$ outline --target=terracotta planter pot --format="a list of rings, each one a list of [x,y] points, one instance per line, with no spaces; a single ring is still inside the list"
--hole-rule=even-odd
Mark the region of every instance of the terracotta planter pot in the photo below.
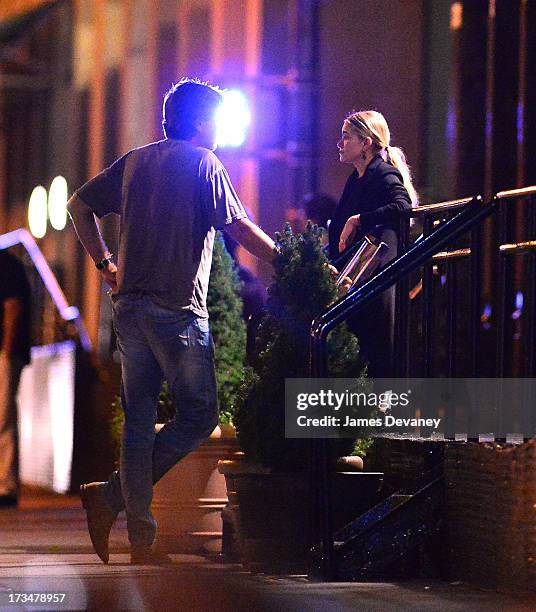
[[[235,453],[232,459],[219,461],[219,471],[225,475],[229,502],[222,512],[224,525],[223,548],[224,558],[229,561],[239,561],[254,571],[284,572],[288,571],[299,572],[307,571],[309,562],[309,528],[308,473],[277,473],[258,465],[245,462],[242,453]],[[337,471],[333,477],[334,520],[335,528],[340,527],[376,502],[381,481],[380,475],[346,471]]]
[[[218,461],[236,451],[237,443],[233,428],[222,433],[221,427],[216,427],[210,438],[197,449],[188,455],[169,471],[157,484],[154,489],[152,510],[158,525],[156,547],[167,552],[193,554],[221,552],[222,526],[221,512],[227,503],[225,479],[217,470]]]

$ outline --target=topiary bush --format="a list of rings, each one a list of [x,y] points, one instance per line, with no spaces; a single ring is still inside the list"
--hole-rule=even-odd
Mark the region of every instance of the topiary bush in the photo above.
[[[267,314],[261,323],[257,336],[251,367],[247,369],[238,400],[235,421],[240,444],[248,460],[279,470],[295,471],[307,468],[309,440],[285,439],[285,378],[305,378],[309,376],[310,336],[311,323],[337,298],[337,287],[326,265],[327,259],[321,243],[322,230],[309,222],[302,234],[294,235],[289,225],[276,238],[281,251],[274,261],[275,276],[269,294]],[[334,329],[328,338],[328,355],[329,375],[333,377],[366,378],[366,370],[360,358],[357,340],[344,324]],[[356,440],[338,439],[331,445],[334,455],[341,456],[352,452]]]
[[[246,356],[246,324],[242,316],[243,304],[240,292],[242,286],[234,261],[226,249],[222,236],[219,233],[215,241],[207,304],[210,316],[211,330],[215,346],[215,366],[218,389],[218,397],[220,408],[220,422],[232,424],[238,390],[243,380]]]

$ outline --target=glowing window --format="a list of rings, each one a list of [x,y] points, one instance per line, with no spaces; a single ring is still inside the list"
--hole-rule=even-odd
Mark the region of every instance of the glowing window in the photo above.
[[[451,4],[450,24],[450,28],[455,31],[461,29],[463,22],[463,2],[455,2]]]
[[[67,219],[67,209],[68,189],[66,179],[61,176],[56,176],[53,180],[50,187],[48,199],[48,213],[51,225],[54,229],[61,230],[65,227]]]
[[[42,186],[38,186],[34,188],[30,197],[28,209],[28,219],[30,231],[35,238],[41,238],[46,234],[47,224],[47,190]]]
[[[217,140],[218,146],[223,147],[228,146],[237,147],[242,145],[246,139],[247,131],[251,118],[248,101],[246,97],[241,91],[235,90],[228,90],[223,93],[223,102],[219,108],[216,118],[217,124]]]

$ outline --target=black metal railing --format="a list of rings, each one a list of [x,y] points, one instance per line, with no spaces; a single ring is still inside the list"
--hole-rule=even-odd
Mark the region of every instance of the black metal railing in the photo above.
[[[534,307],[536,299],[534,284],[536,249],[536,216],[535,187],[500,192],[491,200],[497,204],[495,228],[477,225],[462,243],[449,250],[437,252],[419,271],[421,285],[415,295],[407,296],[411,291],[408,278],[401,279],[397,287],[397,316],[395,362],[398,366],[394,374],[398,376],[497,377],[535,376]],[[411,212],[411,216],[423,219],[423,236],[428,236],[438,224],[442,224],[460,207],[466,204],[468,199],[420,207]],[[408,248],[408,224],[407,220],[401,229],[403,251]],[[512,211],[517,215],[516,228],[512,222]],[[520,225],[526,238],[519,238]],[[519,235],[512,237],[514,231]]]
[[[506,256],[524,253],[530,253],[526,276],[528,313],[526,320],[526,376],[534,376],[536,337],[536,207],[532,201],[526,212],[529,239],[508,244],[507,225],[502,203],[536,196],[536,187],[499,192],[487,203],[479,196],[424,206],[409,211],[401,231],[401,255],[367,283],[337,301],[311,325],[311,376],[321,378],[327,376],[327,338],[331,330],[358,312],[392,285],[398,283],[396,362],[400,364],[397,374],[404,377],[414,373],[411,366],[411,309],[410,274],[422,267],[422,339],[423,354],[421,376],[434,376],[434,340],[438,337],[435,328],[434,273],[438,264],[445,264],[448,281],[446,301],[446,336],[447,376],[478,376],[480,372],[479,344],[484,326],[489,325],[490,312],[481,309],[482,255],[483,243],[481,223],[496,211],[500,210],[498,244],[492,245],[499,261],[494,281],[498,293],[495,338],[497,361],[494,374],[499,377],[504,375],[505,334],[506,290],[507,279]],[[313,471],[317,482],[313,500],[316,510],[313,524],[321,542],[322,557],[320,561],[322,577],[327,580],[336,578],[333,554],[333,540],[331,516],[328,440],[315,440],[313,451]],[[459,301],[460,282],[454,270],[455,261],[468,258],[470,262],[466,277],[469,281],[469,289],[465,288],[465,296],[470,317],[468,340],[462,348],[470,357],[463,372],[456,367],[460,344],[456,331],[460,316]],[[410,217],[423,218],[423,238],[409,247]],[[469,245],[446,251],[440,250],[464,236],[471,232]]]
[[[78,308],[69,304],[57,279],[36,242],[24,227],[10,232],[0,235],[0,250],[21,245],[29,257],[45,290],[46,295],[50,297],[62,321],[66,323],[72,323],[76,331],[81,347],[87,352],[91,352],[91,342]],[[32,302],[35,310],[36,302],[35,296],[32,296]],[[40,319],[39,324],[44,324]]]
[[[496,200],[483,204],[481,196],[477,196],[465,202],[462,210],[456,216],[442,224],[406,252],[401,255],[373,278],[365,284],[337,301],[326,312],[313,322],[311,329],[311,374],[316,377],[321,377],[327,375],[326,343],[327,337],[332,329],[344,321],[351,315],[358,312],[387,289],[423,264],[450,242],[465,233],[492,213],[496,205]]]

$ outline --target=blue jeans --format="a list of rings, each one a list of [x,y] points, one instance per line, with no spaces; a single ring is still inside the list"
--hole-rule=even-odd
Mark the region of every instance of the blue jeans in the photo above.
[[[199,317],[188,311],[173,311],[157,305],[146,295],[139,297],[120,295],[115,298],[113,309],[113,321],[121,357],[122,377],[121,396],[125,417],[119,472],[114,472],[104,487],[105,498],[114,512],[126,508],[129,542],[135,546],[148,546],[152,544],[156,531],[156,523],[150,511],[153,484],[182,458],[197,447],[208,436],[217,424],[218,412],[216,384],[214,368],[214,348],[207,319]],[[164,378],[168,383],[176,410],[176,416],[155,435],[155,426],[158,395]]]

